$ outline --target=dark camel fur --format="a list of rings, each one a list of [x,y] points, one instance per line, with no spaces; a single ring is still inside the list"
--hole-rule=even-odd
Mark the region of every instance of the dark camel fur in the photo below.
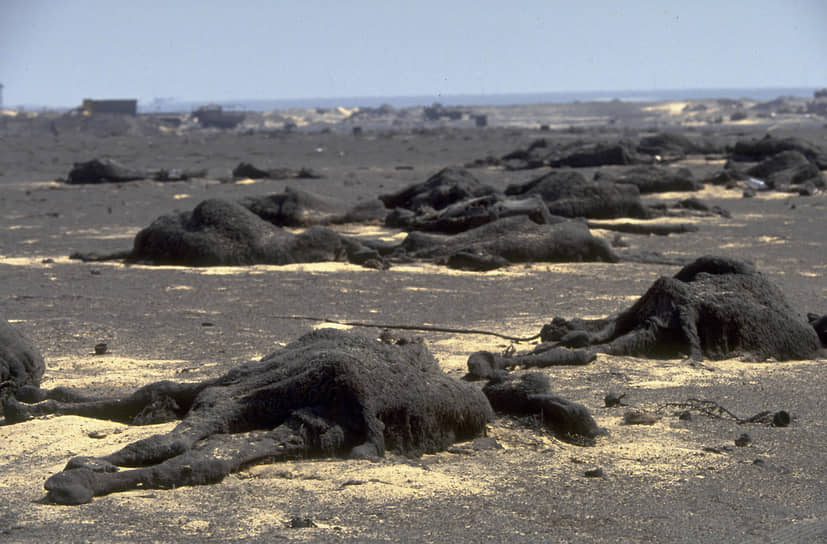
[[[5,402],[5,420],[12,422],[46,414],[69,414],[141,424],[176,417],[182,420],[170,433],[151,436],[100,458],[79,457],[71,460],[64,470],[47,479],[45,486],[52,501],[73,505],[90,501],[95,496],[136,488],[166,488],[213,483],[249,464],[313,456],[348,455],[359,457],[382,456],[387,449],[411,456],[443,450],[454,442],[480,435],[493,414],[486,397],[475,386],[447,377],[424,345],[414,342],[391,344],[351,333],[324,328],[308,334],[257,362],[244,364],[218,378],[197,383],[156,382],[125,398],[66,402],[51,399],[28,405],[11,398]],[[123,472],[117,467],[139,467]]]

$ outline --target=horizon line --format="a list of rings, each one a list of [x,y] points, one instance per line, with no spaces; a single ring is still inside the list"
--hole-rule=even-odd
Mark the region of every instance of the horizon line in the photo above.
[[[204,105],[213,104],[232,107],[238,103],[264,103],[297,104],[289,107],[330,107],[338,101],[342,107],[369,107],[373,104],[388,102],[401,102],[410,103],[400,107],[426,106],[443,100],[450,105],[502,106],[507,104],[501,101],[512,98],[535,99],[542,97],[566,97],[560,103],[575,101],[577,96],[600,101],[606,101],[625,98],[634,102],[656,101],[676,99],[675,95],[668,98],[662,96],[689,93],[684,99],[702,99],[729,98],[738,93],[747,93],[737,97],[747,99],[759,99],[748,94],[757,93],[765,100],[767,93],[782,93],[774,97],[791,96],[805,97],[800,94],[784,95],[784,91],[804,92],[810,97],[819,86],[766,86],[762,87],[703,87],[591,90],[565,90],[530,92],[480,93],[439,93],[387,95],[362,95],[262,98],[233,98],[221,99],[166,97],[154,97],[148,100],[131,97],[84,97],[98,100],[137,99],[139,108],[145,110],[153,105],[170,104]],[[67,105],[22,103],[14,105],[3,105],[4,109],[24,109],[67,110],[75,108],[81,104]],[[514,105],[523,104],[534,104],[539,102],[514,101]],[[461,99],[472,100],[471,104],[458,104]],[[372,104],[358,105],[353,101],[367,101]],[[724,93],[728,96],[713,96],[713,93]],[[488,105],[484,100],[496,100]],[[700,93],[694,96],[690,93]]]

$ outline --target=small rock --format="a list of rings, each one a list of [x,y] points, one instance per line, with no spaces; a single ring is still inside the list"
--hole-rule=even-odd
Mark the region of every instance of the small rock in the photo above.
[[[90,270],[90,274],[93,275],[99,275],[101,274],[100,270],[95,269],[91,269],[93,270]]]
[[[100,431],[91,431],[86,435],[90,438],[97,439],[101,439],[106,437],[107,433]]]
[[[610,407],[623,406],[622,400],[626,395],[624,393],[608,392],[604,397],[604,403],[606,407]]]
[[[623,418],[623,423],[627,425],[652,425],[660,420],[660,416],[651,413],[639,411],[628,411]]]
[[[692,415],[690,411],[686,410],[687,411],[680,412],[678,416],[678,419],[684,421],[691,421],[692,419]]]
[[[783,410],[777,412],[773,415],[772,426],[777,427],[786,427],[790,425],[791,421],[791,417],[789,413]]]
[[[746,447],[753,441],[748,433],[744,433],[734,440],[735,445],[738,447]]]
[[[107,344],[105,343],[99,343],[95,345],[94,350],[96,355],[102,355],[106,353],[108,348]]]
[[[287,524],[287,528],[316,528],[317,526],[312,519],[308,518],[294,517]]]
[[[213,327],[214,325],[214,323],[204,321],[206,322],[202,322],[201,325],[203,327]]]
[[[598,467],[593,469],[587,470],[583,473],[585,477],[594,478],[599,478],[604,476],[604,472],[602,468]]]

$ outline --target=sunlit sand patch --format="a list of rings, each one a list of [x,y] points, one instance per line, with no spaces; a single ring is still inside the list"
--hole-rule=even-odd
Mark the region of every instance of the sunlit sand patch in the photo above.
[[[511,276],[515,277],[544,272],[571,275],[592,275],[601,273],[623,265],[607,263],[591,262],[589,263],[519,263],[508,267],[482,272],[458,270],[430,263],[416,263],[395,265],[389,270],[398,272],[436,274],[447,276],[471,276],[475,277],[498,276]]]
[[[234,184],[239,185],[249,185],[257,183],[257,180],[250,178],[243,178],[245,179],[241,179],[234,181]]]
[[[675,116],[679,115],[682,113],[689,103],[677,101],[678,102],[664,102],[641,108],[644,112],[652,112],[663,113]]]
[[[418,273],[429,274],[437,274],[445,276],[492,276],[515,275],[515,272],[511,269],[516,267],[503,268],[484,272],[467,271],[454,269],[443,266],[430,263],[409,263],[391,266],[390,272],[396,272],[416,274]]]
[[[173,195],[173,199],[178,200],[186,199],[191,197],[191,195],[186,193],[181,193]]]
[[[743,383],[759,383],[774,374],[793,374],[809,367],[819,367],[824,364],[825,360],[813,360],[774,362],[750,362],[735,358],[711,361],[701,361],[700,365],[693,365],[687,359],[653,359],[628,357],[600,354],[590,370],[598,373],[601,368],[616,372],[620,372],[629,379],[626,384],[627,388],[658,389],[692,386],[699,387],[722,384]]]
[[[49,416],[10,426],[0,426],[0,473],[4,474],[0,482],[0,487],[6,498],[10,498],[12,492],[23,493],[28,501],[34,501],[46,496],[42,485],[45,477],[62,470],[70,458],[78,455],[103,456],[121,448],[126,444],[157,434],[169,432],[175,426],[175,422],[143,426],[129,426],[110,421],[98,420],[73,416]],[[15,524],[22,528],[29,526],[37,527],[43,522],[51,522],[64,520],[75,521],[79,513],[74,508],[58,508],[48,505],[44,507],[28,509],[15,519]]]
[[[42,189],[46,188],[50,189],[61,188],[67,188],[70,186],[64,183],[51,180],[45,181],[31,181],[19,182],[8,184],[10,185],[29,188],[34,189]]]
[[[670,164],[674,167],[689,166],[707,166],[714,165],[723,167],[727,162],[725,158],[714,159],[707,156],[690,156],[686,158]]]
[[[637,295],[615,296],[616,295],[596,295],[588,298],[588,300],[594,301],[603,300],[615,302],[620,301],[635,301],[640,297]]]
[[[181,269],[191,273],[206,275],[238,275],[242,274],[253,275],[270,273],[282,271],[289,272],[328,273],[351,271],[365,271],[363,267],[349,263],[343,262],[331,262],[308,263],[298,263],[283,265],[222,266],[210,267],[170,267]]]
[[[599,438],[594,448],[576,448],[561,443],[560,448],[568,449],[586,466],[602,466],[609,475],[623,473],[651,478],[651,485],[673,485],[676,479],[703,476],[711,466],[720,467],[736,461],[726,456],[708,456],[703,453],[704,437],[679,424],[668,410],[658,410],[662,405],[637,407],[661,415],[663,419],[651,426],[623,425],[623,411],[596,409],[594,414],[598,424],[609,431],[609,437]],[[576,395],[590,404],[598,403],[593,390],[594,386],[589,376],[619,375],[624,377],[623,391],[675,389],[677,395],[698,395],[698,388],[719,384],[726,385],[749,383],[760,383],[773,374],[796,374],[808,367],[820,368],[825,361],[793,361],[781,363],[754,363],[733,359],[717,361],[703,361],[703,366],[691,366],[688,361],[681,359],[665,360],[612,356],[600,354],[595,362],[585,367],[556,367],[550,371],[557,390],[565,391],[564,396]],[[664,399],[669,402],[685,402],[688,396]]]
[[[640,224],[644,225],[651,224],[681,224],[707,222],[713,218],[709,217],[685,216],[687,217],[661,217],[654,219],[626,218],[619,218],[599,220],[600,223],[613,224],[623,224],[627,223],[632,224]]]
[[[564,275],[587,275],[585,276],[624,274],[631,272],[639,273],[641,269],[641,265],[637,263],[615,263],[593,262],[587,262],[585,263],[536,263],[530,267],[532,270]]]
[[[64,264],[72,262],[76,262],[65,256],[52,256],[46,255],[30,257],[15,257],[0,255],[0,264],[15,266],[36,267],[47,267],[52,264]],[[45,261],[52,261],[50,262],[43,262]]]
[[[388,242],[395,242],[399,243],[407,237],[408,233],[402,230],[376,225],[344,224],[332,226],[334,229],[341,234],[358,238],[366,238]]]
[[[288,462],[250,467],[247,472],[255,479],[264,481],[276,479],[276,485],[289,485],[294,491],[297,487],[320,498],[318,500],[359,500],[382,501],[431,496],[435,494],[482,494],[490,492],[484,482],[479,480],[468,480],[460,474],[452,474],[445,466],[431,465],[426,469],[401,463],[389,462],[374,463],[366,461],[336,459],[332,460]],[[286,473],[293,477],[285,480]]]
[[[348,272],[377,273],[390,274],[399,273],[450,276],[487,277],[503,276],[520,277],[530,274],[547,273],[591,276],[604,273],[619,274],[633,271],[639,272],[642,265],[635,263],[606,263],[598,262],[576,263],[519,263],[503,268],[483,272],[452,269],[444,266],[426,262],[418,262],[392,265],[390,269],[385,271],[371,270],[352,263],[335,261],[312,263],[297,263],[282,265],[254,265],[198,267],[130,264],[129,267],[134,269],[166,271],[174,270],[192,274],[221,276],[270,274],[281,272],[304,272],[314,274],[326,274]],[[114,261],[103,261],[94,263],[97,266],[126,267],[125,263]],[[18,264],[32,264],[29,259]]]
[[[312,325],[313,330],[326,329],[331,329],[348,330],[353,328],[353,326],[339,323],[323,322],[319,322]]]
[[[784,192],[780,191],[767,190],[765,191],[760,191],[756,193],[754,198],[757,198],[763,200],[783,200],[798,196],[797,194]]]
[[[60,236],[76,236],[91,239],[105,240],[112,239],[127,239],[132,240],[141,227],[119,227],[117,228],[78,229],[76,230],[70,230],[62,232]]]
[[[276,530],[283,529],[287,520],[292,519],[289,513],[279,508],[269,508],[266,510],[258,511],[258,509],[248,513],[246,517],[242,518],[241,523],[246,528],[244,538],[254,538],[259,537],[264,533],[270,533]],[[326,530],[328,526],[319,522],[314,520],[315,525]]]
[[[785,239],[775,236],[761,236],[757,239],[763,243],[782,244],[787,243]]]
[[[402,289],[406,291],[422,292],[433,293],[442,292],[455,293],[456,289],[439,288],[429,287],[407,286]]]
[[[25,455],[25,463],[29,464],[34,460],[54,463],[47,466],[47,470],[54,472],[61,470],[65,465],[68,456],[82,452],[89,455],[104,455],[122,446],[124,442],[135,440],[158,433],[166,432],[175,426],[174,422],[142,426],[130,426],[112,421],[72,416],[58,416],[50,415],[12,426],[0,426],[0,466],[7,464],[3,471],[5,484],[9,483],[6,477],[14,477],[8,465],[14,465],[16,460],[22,460]],[[27,450],[38,454],[26,456],[26,452],[14,452],[8,437],[16,434],[26,436]],[[101,438],[90,438],[89,434],[94,432],[104,436]]]
[[[642,195],[643,200],[681,200],[694,197],[701,199],[739,199],[743,198],[743,189],[727,189],[725,186],[719,185],[706,184],[703,189],[696,191],[680,191],[653,193]]]
[[[689,430],[667,425],[661,422],[648,426],[636,426],[623,425],[621,416],[602,418],[598,423],[610,432],[611,440],[599,440],[595,448],[584,448],[576,452],[577,457],[587,466],[605,466],[609,475],[622,474],[645,478],[648,485],[658,487],[662,485],[673,486],[679,478],[701,476],[712,467],[722,467],[733,461],[723,456],[717,458],[704,455],[695,435]]]
[[[167,286],[163,289],[166,291],[182,291],[193,290],[193,286],[183,285],[169,285],[171,286]]]
[[[118,355],[115,351],[103,355],[69,356],[48,358],[46,375],[41,385],[45,388],[64,386],[91,390],[104,388],[108,390],[122,388],[133,389],[158,380],[160,375],[169,379],[175,372],[175,368],[189,363],[183,360],[143,359]],[[199,367],[206,366],[199,362]]]
[[[757,125],[761,124],[766,123],[766,119],[752,118],[740,119],[742,120],[732,121],[730,119],[730,124],[733,125],[742,126]]]

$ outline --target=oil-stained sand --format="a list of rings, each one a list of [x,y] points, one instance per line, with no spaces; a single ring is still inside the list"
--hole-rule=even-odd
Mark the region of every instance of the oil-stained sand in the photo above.
[[[343,460],[301,461],[253,467],[212,486],[119,493],[71,509],[43,503],[43,482],[75,455],[103,455],[139,438],[169,430],[171,424],[138,428],[74,417],[45,418],[0,428],[0,542],[422,541],[605,542],[774,542],[773,533],[824,526],[827,510],[825,360],[760,364],[731,360],[691,365],[683,360],[651,360],[602,356],[589,366],[546,369],[556,393],[587,406],[608,433],[592,449],[569,445],[526,423],[498,417],[488,432],[503,448],[488,450],[461,443],[454,450],[413,460],[390,456],[379,462]],[[6,148],[0,182],[0,273],[3,279],[2,311],[40,349],[47,362],[44,386],[83,386],[98,394],[122,394],[156,379],[201,380],[272,351],[321,323],[287,317],[299,315],[372,323],[427,324],[490,330],[514,336],[532,336],[552,316],[600,317],[628,307],[660,275],[673,275],[678,267],[629,263],[535,264],[486,273],[459,272],[432,265],[407,265],[380,272],[342,264],[204,269],[88,264],[66,259],[72,251],[127,249],[135,233],[160,214],[216,196],[235,198],[281,191],[287,182],[264,181],[238,185],[205,180],[163,184],[144,180],[117,185],[72,187],[46,182],[69,171],[72,162],[114,149],[117,160],[140,165],[233,167],[253,150],[270,166],[311,167],[328,176],[322,180],[289,181],[309,190],[354,201],[423,181],[441,167],[508,152],[540,135],[535,130],[462,130],[360,138],[339,134],[292,134],[276,140],[262,136],[208,135],[200,138],[122,136],[107,138],[33,135]],[[731,210],[733,216],[692,219],[700,231],[667,237],[622,235],[631,247],[690,257],[712,253],[750,260],[782,289],[796,310],[825,313],[827,263],[823,239],[827,198],[760,193],[752,199],[714,187],[696,197]],[[602,398],[609,391],[625,393],[624,402],[647,411],[692,398],[713,400],[744,418],[765,410],[786,410],[794,416],[792,426],[780,428],[695,415],[687,422],[674,415],[680,408],[661,408],[659,421],[651,426],[622,425],[626,407],[606,408]],[[509,342],[492,336],[410,331],[424,338],[449,375],[462,377],[468,353],[504,350]],[[530,179],[538,173],[474,170],[484,182],[500,187]],[[701,173],[721,166],[695,156],[687,165]],[[313,519],[318,528],[292,529],[285,526],[294,517]],[[691,194],[647,195],[643,200],[674,202]],[[753,440],[747,447],[734,447],[734,439],[746,432]],[[109,353],[95,357],[96,343],[107,342]],[[585,478],[585,471],[600,467],[604,477]]]

